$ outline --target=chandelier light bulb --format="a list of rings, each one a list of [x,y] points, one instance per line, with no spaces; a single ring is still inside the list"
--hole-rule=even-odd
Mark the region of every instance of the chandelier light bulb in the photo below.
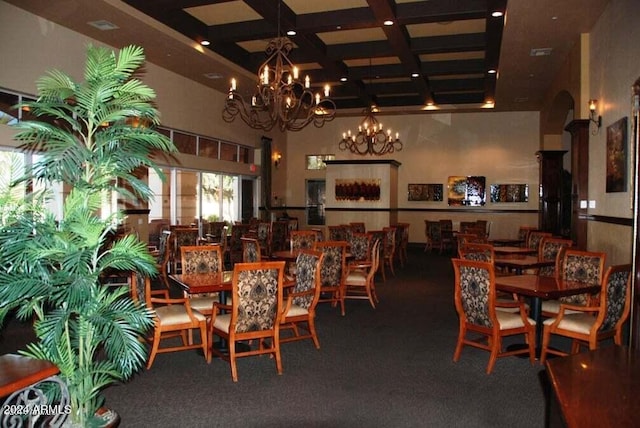
[[[383,125],[375,118],[374,112],[371,108],[365,111],[365,116],[358,128],[358,133],[353,135],[349,129],[346,135],[343,132],[342,139],[339,143],[340,150],[346,150],[358,155],[374,155],[379,156],[392,153],[396,151],[401,151],[403,147],[403,143],[399,140],[399,134],[397,131],[395,140],[393,140],[391,128],[388,128],[385,133],[383,129]]]
[[[234,78],[232,83],[222,116],[226,122],[231,122],[238,116],[253,129],[268,131],[276,126],[282,131],[299,131],[311,123],[320,128],[324,123],[334,119],[336,111],[335,103],[329,97],[330,85],[322,85],[323,92],[314,93],[311,89],[310,76],[305,76],[304,81],[299,80],[299,68],[291,63],[288,56],[294,44],[286,37],[279,37],[270,41],[265,51],[267,59],[258,70],[256,90],[252,96],[250,105],[245,103],[242,95],[237,92],[237,87]]]

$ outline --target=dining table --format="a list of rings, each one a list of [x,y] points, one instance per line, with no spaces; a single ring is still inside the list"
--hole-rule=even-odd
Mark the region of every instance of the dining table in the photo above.
[[[490,238],[489,243],[497,247],[509,246],[513,246],[518,247],[525,243],[525,240],[520,238],[494,238],[496,239],[491,239]]]
[[[561,297],[586,293],[590,294],[597,293],[601,288],[599,284],[593,284],[575,281],[566,281],[560,278],[545,276],[539,276],[535,274],[525,274],[521,275],[496,276],[495,280],[496,290],[527,297],[530,301],[530,317],[536,321],[536,357],[540,357],[543,327],[542,310],[542,300],[557,299]]]
[[[532,269],[537,269],[542,267],[555,266],[555,260],[540,260],[537,256],[525,255],[523,256],[513,256],[505,258],[497,258],[493,261],[496,267],[509,269],[509,271],[514,271],[518,275],[522,274],[525,270]]]
[[[526,248],[528,247],[508,246],[494,246],[494,252],[497,257],[508,256],[534,255],[538,253],[538,249]]]

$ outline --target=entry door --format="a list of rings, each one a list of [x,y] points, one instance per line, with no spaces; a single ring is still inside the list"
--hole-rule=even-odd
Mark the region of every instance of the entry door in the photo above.
[[[306,205],[307,225],[325,225],[325,180],[306,180],[306,192],[307,196],[306,201]]]

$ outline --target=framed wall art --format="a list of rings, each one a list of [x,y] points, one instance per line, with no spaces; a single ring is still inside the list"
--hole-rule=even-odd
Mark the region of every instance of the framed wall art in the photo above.
[[[336,179],[335,186],[335,196],[336,200],[347,200],[356,201],[360,200],[365,201],[376,201],[380,199],[380,179]]]
[[[450,176],[448,179],[448,184],[447,188],[448,192],[448,204],[451,206],[483,206],[486,202],[485,187],[486,180],[484,176]]]
[[[443,201],[443,184],[408,184],[408,201]]]
[[[492,203],[521,202],[528,202],[528,184],[492,184],[490,187],[490,200]]]
[[[625,192],[627,188],[627,116],[607,127],[606,142],[607,146],[606,155],[606,192]]]

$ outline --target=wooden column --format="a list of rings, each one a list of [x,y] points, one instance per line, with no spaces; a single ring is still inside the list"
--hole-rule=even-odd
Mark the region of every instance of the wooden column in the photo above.
[[[571,163],[572,185],[572,199],[571,238],[579,249],[587,249],[587,206],[580,208],[580,202],[585,201],[588,205],[589,137],[589,119],[579,119],[569,123],[565,128],[571,135]]]
[[[538,226],[540,230],[553,233],[555,235],[562,235],[562,222],[563,188],[562,184],[563,172],[563,157],[566,151],[562,150],[545,150],[536,152],[540,164],[539,171],[540,194],[539,203],[539,222]]]

